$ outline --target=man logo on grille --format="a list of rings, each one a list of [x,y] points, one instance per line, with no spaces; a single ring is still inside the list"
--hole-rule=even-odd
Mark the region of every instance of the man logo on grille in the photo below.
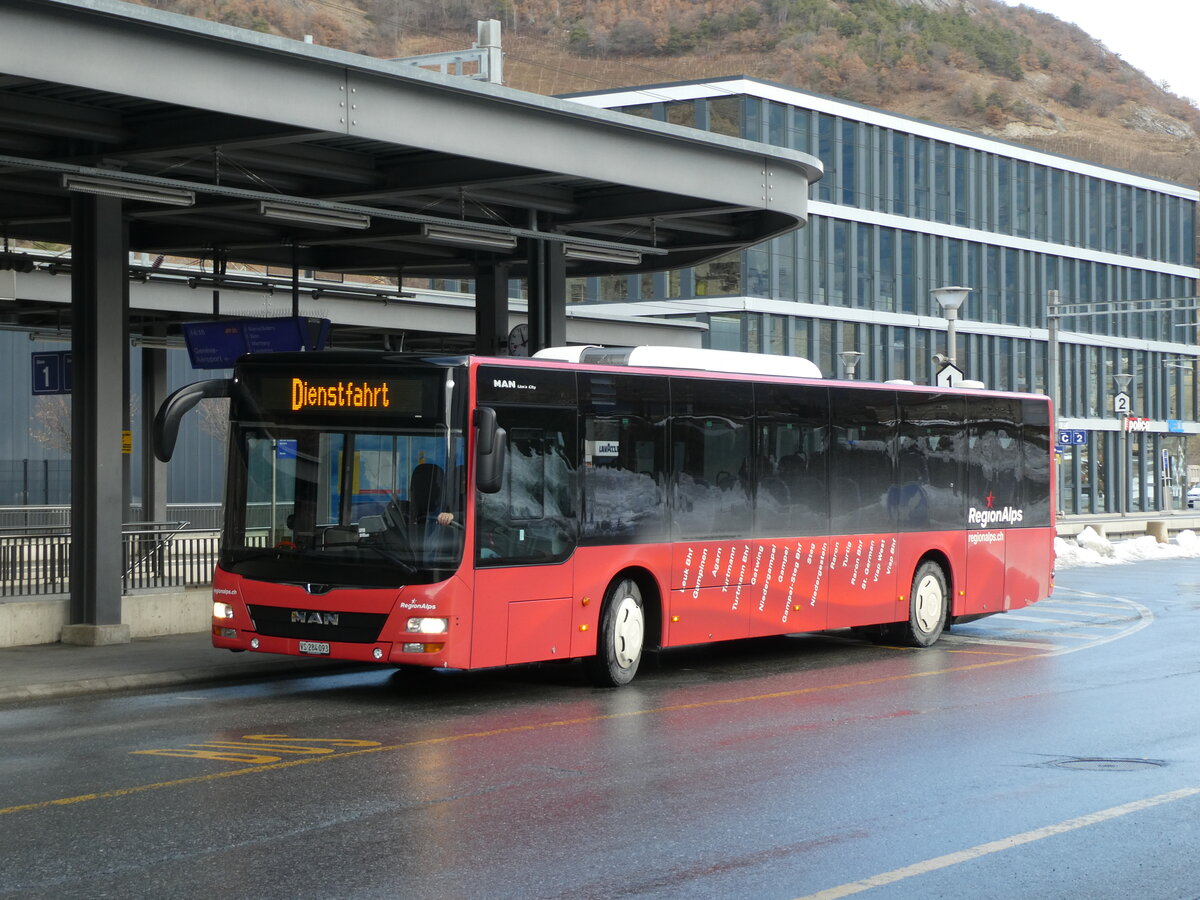
[[[323,612],[297,611],[292,610],[290,619],[293,624],[308,624],[329,625],[334,626],[338,625],[339,616],[337,613]]]

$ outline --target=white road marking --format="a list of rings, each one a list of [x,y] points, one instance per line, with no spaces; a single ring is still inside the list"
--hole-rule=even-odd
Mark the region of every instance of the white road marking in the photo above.
[[[1155,616],[1145,606],[1127,598],[1061,590],[1054,598],[1011,612],[996,615],[955,627],[948,638],[1002,646],[1023,647],[1047,651],[1050,656],[1091,648],[1135,633],[1153,622]],[[1032,623],[1057,628],[1029,628],[1009,627],[1006,623]],[[1077,614],[1079,620],[1058,617]]]
[[[1010,640],[999,638],[987,638],[978,636],[949,633],[944,635],[939,642],[950,644],[977,644],[995,646],[1017,647],[1041,650],[1058,650],[1060,645],[1044,642]]]
[[[1075,620],[1054,618],[1046,616],[1039,616],[1015,614],[1005,614],[1004,621],[1024,621],[1083,628],[1091,627],[1106,628],[1119,627],[1123,621],[1129,621],[1128,617],[1113,620],[1108,622]],[[1056,615],[1059,610],[1055,610]]]
[[[1113,807],[1026,832],[927,860],[805,896],[798,900],[834,900],[959,864],[1036,841],[1094,825],[1160,805],[1200,795],[1200,787],[1185,788]]]
[[[1108,610],[1117,609],[1127,609],[1123,604],[1110,604],[1100,607],[1094,604],[1088,604],[1081,601],[1069,601],[1073,604],[1069,607],[1062,602],[1053,605],[1043,600],[1035,608],[1048,610],[1055,615],[1069,616],[1083,618],[1109,616]]]

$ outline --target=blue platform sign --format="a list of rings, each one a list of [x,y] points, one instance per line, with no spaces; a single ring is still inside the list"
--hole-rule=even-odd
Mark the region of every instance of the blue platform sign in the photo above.
[[[1175,419],[1167,419],[1168,433],[1184,433],[1184,425],[1183,420]]]
[[[325,349],[330,329],[330,320],[305,317],[276,317],[222,320],[207,322],[185,323],[182,328],[192,367],[199,369],[230,369],[239,357],[248,353],[261,353]]]
[[[305,320],[292,317],[254,320],[243,320],[242,328],[248,350],[252,353],[296,351],[306,349],[304,333]]]
[[[241,322],[237,320],[196,323],[185,323],[182,328],[192,367],[199,369],[212,369],[231,368],[237,358],[248,352]]]
[[[72,393],[72,351],[67,350],[59,351],[39,351],[31,353],[32,377],[32,394],[36,396],[41,395],[62,395]]]
[[[1057,435],[1057,445],[1060,447],[1087,445],[1087,431],[1076,429],[1059,429]]]

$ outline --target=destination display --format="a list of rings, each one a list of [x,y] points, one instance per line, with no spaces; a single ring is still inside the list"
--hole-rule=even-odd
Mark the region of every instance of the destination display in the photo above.
[[[308,408],[337,409],[389,409],[396,395],[388,381],[339,381],[329,384],[314,383],[294,376],[291,380],[291,411],[298,411]]]
[[[436,395],[438,380],[415,375],[386,377],[372,377],[366,372],[339,372],[335,374],[321,371],[306,370],[295,374],[276,370],[268,374],[248,374],[245,380],[260,409],[283,418],[335,418],[343,423],[349,418],[373,419],[394,417],[411,419],[436,416]]]

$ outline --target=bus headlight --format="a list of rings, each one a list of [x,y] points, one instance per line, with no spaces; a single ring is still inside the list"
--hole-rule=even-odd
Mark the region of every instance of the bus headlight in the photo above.
[[[406,632],[412,633],[435,634],[447,633],[448,627],[448,618],[424,617],[408,619]]]
[[[232,619],[234,616],[234,610],[231,605],[217,600],[213,605],[213,615],[214,619]]]

